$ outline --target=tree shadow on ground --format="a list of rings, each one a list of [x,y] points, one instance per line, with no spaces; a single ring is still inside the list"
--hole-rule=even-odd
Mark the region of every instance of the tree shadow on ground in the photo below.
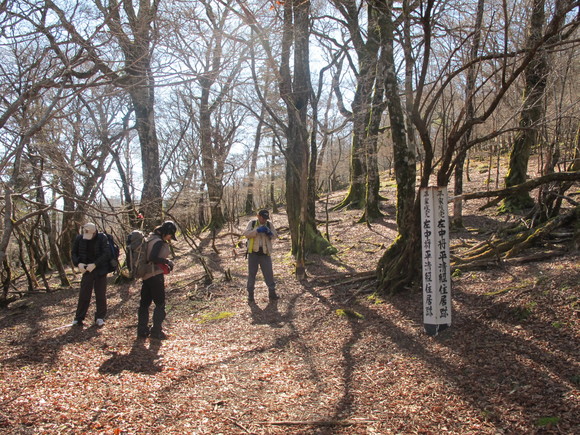
[[[356,268],[352,266],[340,259],[340,256],[332,255],[334,256],[325,256],[314,254],[312,254],[307,256],[307,271],[308,275],[320,277],[321,276],[343,274],[353,274],[358,272]],[[342,272],[337,272],[338,269]]]
[[[543,403],[550,403],[550,408],[565,409],[571,404],[564,399],[570,391],[569,380],[574,378],[573,362],[578,354],[578,346],[566,349],[555,346],[552,352],[547,353],[524,338],[504,333],[481,320],[476,314],[457,309],[454,315],[454,326],[436,337],[409,334],[383,315],[379,305],[377,309],[355,300],[347,307],[363,315],[364,320],[353,318],[348,320],[350,335],[342,346],[342,367],[343,389],[342,396],[329,420],[343,419],[350,415],[353,402],[353,390],[357,385],[354,375],[360,357],[352,352],[362,335],[369,330],[376,340],[396,344],[397,351],[422,361],[429,370],[444,377],[449,385],[462,392],[461,397],[500,426],[510,427],[503,414],[505,409],[516,408],[525,414],[528,421],[533,422],[545,410]],[[384,303],[390,304],[416,325],[422,325],[422,298],[420,292],[393,296]],[[345,307],[341,302],[344,292],[332,292],[328,298],[307,283],[303,283],[305,291],[315,297],[331,311]],[[482,302],[479,297],[454,290],[464,306],[471,307],[481,306]],[[437,343],[449,348],[449,353],[455,356],[450,360],[430,343]],[[504,312],[505,308],[500,305],[490,310]],[[542,321],[537,321],[535,328],[540,330]],[[465,339],[464,334],[474,339]]]
[[[32,363],[37,364],[41,364],[54,365],[63,346],[73,343],[78,343],[88,341],[99,335],[99,329],[94,325],[87,328],[79,327],[68,324],[63,326],[52,329],[46,332],[51,332],[63,330],[63,334],[56,336],[46,336],[39,338],[38,333],[31,332],[30,336],[11,340],[9,345],[21,347],[16,355],[0,361],[5,365],[12,365],[16,367],[22,367]]]
[[[93,293],[84,326],[73,326],[72,321],[76,308],[78,297],[78,288],[74,287],[39,295],[35,294],[30,304],[14,310],[6,309],[0,311],[0,328],[13,327],[24,324],[26,325],[26,334],[11,338],[10,331],[5,331],[3,339],[7,340],[12,347],[18,347],[17,356],[0,361],[5,364],[15,364],[19,366],[29,363],[47,364],[52,365],[58,357],[61,350],[66,344],[89,341],[100,334],[99,329],[91,321],[95,308],[95,299]],[[113,291],[121,296],[120,303],[108,306],[108,317],[112,317],[128,303],[131,297],[129,290],[130,284],[108,284],[107,293]],[[69,307],[69,311],[65,313],[61,312],[57,313],[58,318],[63,318],[61,326],[46,329],[46,324],[54,324],[56,317],[46,313],[46,307],[54,307],[52,306]]]
[[[344,390],[335,412],[329,419],[343,419],[350,414],[354,398],[352,392],[357,386],[354,374],[360,357],[352,352],[363,333],[370,329],[377,342],[384,341],[388,350],[388,343],[394,343],[398,351],[413,359],[418,358],[434,373],[445,378],[449,386],[461,392],[461,397],[501,427],[510,428],[510,423],[505,414],[506,409],[518,408],[531,424],[549,408],[563,410],[568,409],[571,404],[564,399],[570,391],[569,381],[574,375],[573,363],[577,356],[577,348],[566,352],[562,348],[548,353],[526,340],[490,327],[476,316],[456,309],[454,326],[436,337],[418,336],[409,334],[383,315],[379,310],[356,301],[348,307],[364,316],[364,320],[348,319],[351,334],[342,347],[342,374]],[[386,301],[417,325],[422,325],[421,311],[422,301],[420,293],[391,297]],[[340,299],[332,295],[328,298],[306,284],[304,290],[314,296],[330,310],[341,308]],[[482,302],[478,298],[467,294],[461,294],[464,304],[473,307]],[[433,342],[447,347],[454,356],[451,360],[440,351],[436,351]],[[573,410],[559,417],[573,419]],[[465,336],[474,338],[465,340]]]

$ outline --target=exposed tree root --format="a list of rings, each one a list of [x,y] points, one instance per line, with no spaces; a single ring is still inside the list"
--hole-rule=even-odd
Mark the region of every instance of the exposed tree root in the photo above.
[[[452,262],[452,268],[458,268],[463,272],[471,270],[478,270],[487,269],[491,267],[506,266],[538,261],[542,261],[566,255],[569,251],[565,249],[556,249],[545,252],[537,253],[525,256],[521,256],[516,258],[505,258],[489,259],[489,258],[462,263],[459,263],[455,261]]]
[[[526,249],[530,248],[539,241],[547,238],[547,236],[559,228],[573,223],[578,220],[578,216],[580,212],[580,208],[576,207],[568,212],[558,216],[543,223],[536,227],[518,232],[507,238],[496,237],[492,240],[488,240],[477,245],[464,252],[461,256],[454,256],[452,265],[461,269],[483,267],[500,263],[508,259],[512,259]],[[553,252],[559,251],[551,251],[550,255],[554,255]]]
[[[377,276],[378,280],[377,291],[388,294],[394,294],[412,286],[420,279],[420,264],[420,243],[416,240],[405,240],[400,234],[390,247],[386,250],[377,267]]]

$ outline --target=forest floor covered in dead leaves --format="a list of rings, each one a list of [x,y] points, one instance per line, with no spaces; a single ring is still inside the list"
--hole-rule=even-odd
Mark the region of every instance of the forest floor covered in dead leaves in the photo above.
[[[30,295],[0,312],[0,432],[16,434],[459,434],[580,434],[580,343],[579,312],[580,254],[576,251],[543,261],[517,262],[453,274],[453,326],[433,338],[423,332],[421,291],[415,290],[393,296],[372,297],[372,282],[360,279],[360,272],[372,271],[396,233],[393,190],[385,191],[384,219],[369,226],[357,223],[360,211],[330,212],[328,227],[332,244],[339,250],[334,257],[309,257],[307,281],[299,282],[294,278],[288,230],[283,211],[272,216],[280,235],[273,258],[280,300],[270,304],[260,273],[256,291],[257,307],[246,304],[244,249],[233,247],[250,216],[218,235],[214,249],[206,233],[198,242],[216,279],[207,286],[199,278],[204,274],[198,260],[182,240],[175,243],[176,269],[167,278],[167,340],[137,339],[136,329],[139,283],[108,284],[109,310],[105,327],[70,328],[77,301],[79,275],[75,277],[75,287]],[[465,246],[484,240],[513,217],[499,216],[494,209],[478,211],[479,201],[465,204],[465,229],[452,231],[452,245]],[[331,196],[330,205],[340,202],[345,192]],[[94,316],[94,302],[88,316]],[[232,280],[224,279],[229,270]]]

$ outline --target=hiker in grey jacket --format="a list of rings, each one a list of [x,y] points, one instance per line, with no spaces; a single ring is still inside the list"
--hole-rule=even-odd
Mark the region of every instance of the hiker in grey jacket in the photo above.
[[[248,303],[255,303],[254,294],[255,283],[258,267],[261,269],[266,284],[268,288],[270,300],[276,300],[279,298],[275,290],[276,285],[274,279],[271,255],[272,251],[272,240],[277,238],[277,233],[273,225],[269,220],[269,214],[268,210],[260,210],[257,214],[257,219],[250,221],[247,226],[243,234],[248,240],[248,277],[247,281]]]
[[[177,229],[175,224],[171,221],[166,221],[160,226],[156,227],[147,239],[147,257],[150,268],[143,277],[140,303],[138,311],[138,336],[144,338],[148,336],[157,339],[165,339],[166,336],[162,329],[162,323],[166,316],[165,305],[165,290],[164,275],[172,271],[174,266],[173,261],[168,259],[170,253],[169,244],[170,240],[176,240],[175,234]],[[152,318],[152,327],[149,329],[149,308],[153,302],[155,305]]]

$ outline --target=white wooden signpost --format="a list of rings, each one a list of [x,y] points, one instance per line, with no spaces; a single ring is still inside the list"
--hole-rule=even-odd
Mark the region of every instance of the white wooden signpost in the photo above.
[[[421,189],[421,216],[422,250],[423,306],[423,316],[425,332],[429,335],[434,336],[451,325],[451,287],[449,241],[448,196],[446,187],[429,187]]]

